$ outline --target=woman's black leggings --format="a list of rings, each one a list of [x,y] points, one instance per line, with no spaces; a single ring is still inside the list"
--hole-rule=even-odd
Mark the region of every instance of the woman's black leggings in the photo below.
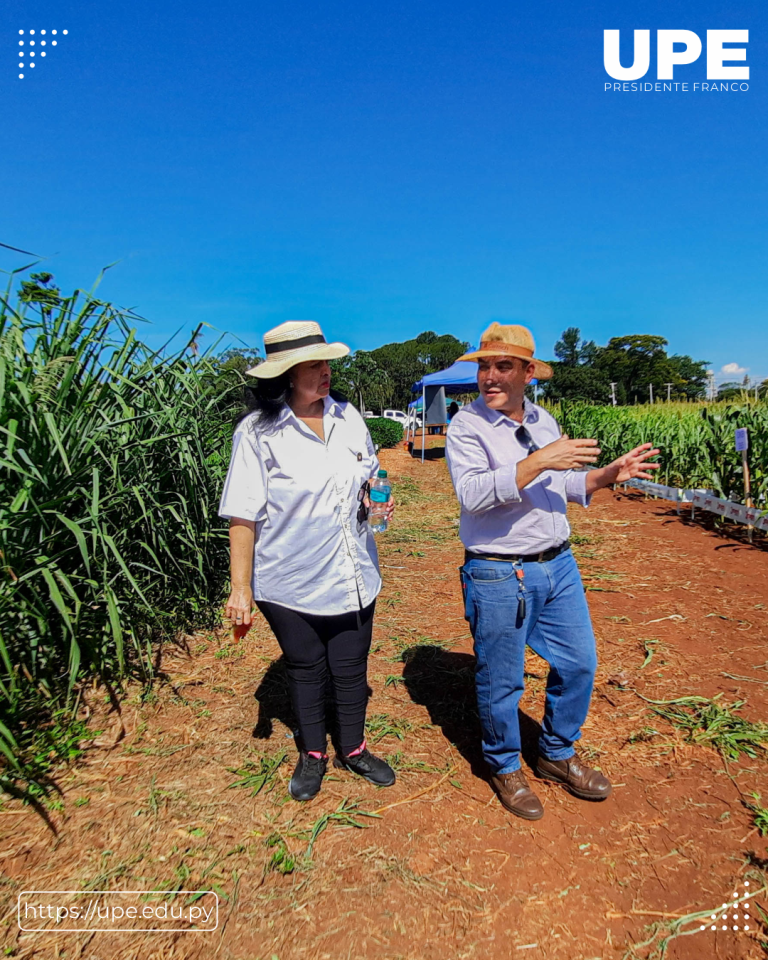
[[[272,629],[285,657],[292,704],[298,723],[302,749],[326,753],[325,692],[329,672],[334,686],[341,751],[347,755],[363,743],[368,690],[367,683],[367,660],[370,649],[375,602],[364,609],[356,612],[328,616],[299,613],[273,602],[258,601],[257,605]]]

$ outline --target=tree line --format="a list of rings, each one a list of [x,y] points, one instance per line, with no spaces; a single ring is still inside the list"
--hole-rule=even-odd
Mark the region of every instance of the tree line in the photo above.
[[[564,331],[554,348],[556,360],[552,362],[554,374],[544,387],[544,395],[551,400],[574,399],[608,403],[614,398],[618,405],[641,403],[654,399],[696,400],[705,397],[708,361],[697,361],[686,355],[667,355],[668,340],[660,336],[643,334],[610,338],[606,346],[599,346],[593,341],[583,341],[579,328],[571,327]]]
[[[548,361],[553,369],[553,378],[539,383],[539,396],[551,400],[581,400],[601,404],[615,403],[621,405],[670,400],[699,401],[707,396],[708,362],[682,354],[667,354],[668,341],[661,336],[642,334],[611,338],[604,347],[582,338],[579,328],[571,327],[564,331],[554,347],[555,358]],[[414,397],[410,387],[424,376],[451,366],[471,346],[449,334],[440,336],[430,330],[408,341],[387,344],[372,351],[359,350],[341,359],[331,361],[332,389],[350,399],[362,410],[378,412],[388,407],[404,410]],[[227,365],[243,371],[258,361],[258,352],[234,350],[222,356]],[[730,382],[719,385],[717,397],[723,400],[739,399],[749,383]],[[757,387],[758,396],[768,396],[768,380]]]

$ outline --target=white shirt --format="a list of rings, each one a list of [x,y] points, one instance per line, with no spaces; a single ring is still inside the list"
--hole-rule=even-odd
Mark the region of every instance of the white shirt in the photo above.
[[[570,528],[566,515],[566,503],[572,501],[588,506],[590,498],[586,494],[586,472],[545,470],[524,488],[519,490],[516,482],[517,464],[531,452],[560,438],[561,432],[557,422],[547,411],[525,399],[522,425],[500,411],[490,409],[481,396],[454,415],[447,432],[446,457],[453,484],[461,506],[460,537],[466,548],[475,552],[494,554],[535,554],[559,545],[569,538]]]
[[[368,523],[359,524],[356,517],[359,505],[357,496],[362,484],[376,474],[379,465],[366,424],[353,405],[324,398],[324,442],[285,405],[275,426],[267,431],[258,427],[256,413],[245,418],[235,430],[230,464],[218,512],[226,520],[233,517],[257,522],[252,585],[254,599],[271,601],[300,612],[322,615],[334,615],[358,610],[371,604],[381,589],[376,544]]]

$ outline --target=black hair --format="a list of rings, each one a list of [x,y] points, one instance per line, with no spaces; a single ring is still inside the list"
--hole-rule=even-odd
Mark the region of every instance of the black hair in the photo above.
[[[275,426],[279,417],[284,404],[289,403],[292,391],[290,376],[290,370],[276,377],[270,378],[255,378],[255,384],[244,387],[244,399],[245,407],[237,417],[235,423],[238,424],[247,417],[254,413],[258,415],[257,420],[258,427],[262,429],[269,429]],[[332,399],[344,403],[348,402],[348,398],[343,392],[333,389],[328,392]]]
[[[245,387],[244,392],[245,408],[237,418],[235,423],[239,423],[244,419],[254,413],[258,414],[257,420],[259,427],[271,428],[276,424],[284,404],[289,401],[291,393],[290,373],[286,372],[270,379],[266,377],[256,378],[254,384]]]

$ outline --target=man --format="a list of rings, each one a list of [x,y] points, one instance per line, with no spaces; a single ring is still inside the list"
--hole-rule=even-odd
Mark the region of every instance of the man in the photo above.
[[[551,367],[534,357],[534,338],[524,326],[492,324],[482,336],[480,348],[458,359],[478,361],[479,398],[455,415],[448,429],[446,448],[448,467],[461,507],[460,536],[466,550],[461,576],[467,617],[474,640],[476,659],[476,686],[484,752],[500,802],[513,814],[532,821],[543,817],[543,808],[521,768],[518,704],[524,688],[524,657],[526,644],[550,664],[537,768],[538,776],[561,783],[579,799],[603,800],[612,792],[609,779],[580,761],[573,747],[588,711],[596,667],[595,641],[580,575],[568,542],[570,528],[565,514],[568,501],[588,506],[591,495],[599,488],[638,477],[649,480],[658,465],[647,461],[660,452],[645,443],[603,468],[584,471],[601,454],[595,439],[568,439],[548,412],[524,398],[525,386],[532,380],[552,377]]]

